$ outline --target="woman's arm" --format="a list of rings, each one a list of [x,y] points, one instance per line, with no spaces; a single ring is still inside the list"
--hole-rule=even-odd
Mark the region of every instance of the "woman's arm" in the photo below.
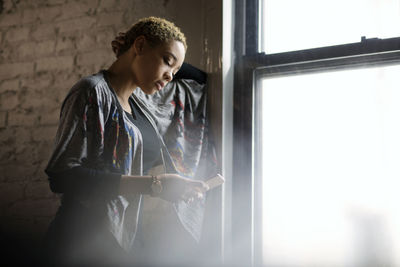
[[[194,80],[198,83],[201,84],[205,84],[207,80],[207,75],[206,73],[187,63],[183,63],[181,68],[180,69],[176,74],[174,77],[174,81],[176,79],[189,79]]]
[[[188,201],[191,199],[199,199],[203,198],[203,193],[208,190],[208,186],[204,182],[191,180],[175,174],[163,174],[155,176],[141,176],[123,175],[116,173],[106,172],[80,166],[61,172],[49,174],[49,178],[51,190],[56,193],[66,193],[72,195],[90,195],[95,194],[105,196],[136,194],[150,194],[155,197],[159,197],[165,200],[173,202],[180,200]],[[160,184],[160,192],[153,192],[152,185],[158,181]]]
[[[203,199],[203,193],[208,190],[208,186],[202,181],[197,181],[185,178],[177,174],[161,174],[156,176],[142,176],[122,175],[120,182],[120,194],[124,195],[133,193],[150,194],[153,196],[161,198],[168,201],[173,202],[180,200],[189,201],[196,199]],[[154,183],[159,183],[158,188],[159,191],[155,192],[151,189]]]
[[[50,189],[56,193],[61,193],[78,196],[86,196],[94,194],[105,196],[117,195],[119,193],[119,189],[121,174],[102,171],[81,166],[77,166],[70,169],[63,171],[52,172],[46,171],[49,177]]]

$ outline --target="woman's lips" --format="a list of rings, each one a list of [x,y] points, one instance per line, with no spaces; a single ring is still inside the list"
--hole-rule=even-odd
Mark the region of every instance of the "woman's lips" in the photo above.
[[[159,91],[163,89],[165,85],[163,82],[156,82],[157,87],[157,91],[158,89]]]

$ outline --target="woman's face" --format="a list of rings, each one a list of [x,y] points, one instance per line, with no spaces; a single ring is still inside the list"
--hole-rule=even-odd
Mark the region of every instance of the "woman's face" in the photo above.
[[[185,54],[185,46],[179,41],[174,40],[155,46],[150,46],[148,42],[144,39],[141,47],[137,45],[135,48],[137,51],[135,60],[133,61],[132,68],[138,88],[139,86],[145,94],[152,94],[163,89],[166,84],[172,80],[174,76],[181,66],[184,60]]]

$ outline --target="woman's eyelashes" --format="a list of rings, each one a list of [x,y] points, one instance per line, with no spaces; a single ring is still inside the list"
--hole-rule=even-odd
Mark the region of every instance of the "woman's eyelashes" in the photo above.
[[[174,65],[174,61],[176,61],[173,57],[169,56],[164,56],[163,59],[164,63],[172,70],[174,70],[171,68],[173,68],[175,64]],[[172,75],[172,79],[175,76],[178,71],[179,71],[180,67],[178,68],[174,68],[175,71],[171,73]]]
[[[164,60],[165,64],[169,65],[167,66],[172,66],[172,62],[170,58],[168,57],[164,57]]]

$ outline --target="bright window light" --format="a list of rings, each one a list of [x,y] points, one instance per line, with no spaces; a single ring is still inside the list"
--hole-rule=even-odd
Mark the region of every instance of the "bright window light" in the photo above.
[[[265,266],[363,266],[400,266],[400,128],[400,66],[340,71],[262,80],[262,134],[263,262]]]
[[[275,53],[348,43],[360,42],[362,36],[369,38],[387,38],[400,36],[400,0],[394,0],[278,0],[260,0],[262,8],[260,13],[262,25],[261,30],[261,51],[268,53]]]

